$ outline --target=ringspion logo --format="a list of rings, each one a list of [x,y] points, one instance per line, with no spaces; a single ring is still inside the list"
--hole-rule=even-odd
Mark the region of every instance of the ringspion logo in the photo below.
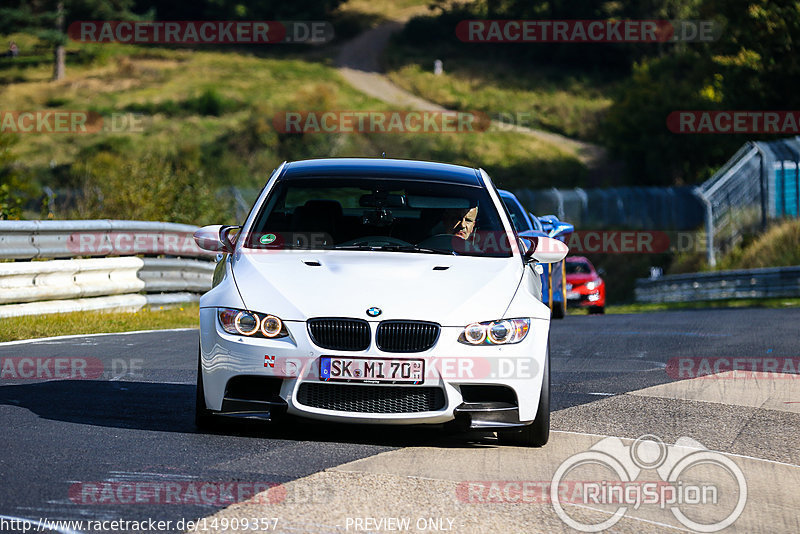
[[[733,524],[744,510],[748,496],[747,482],[741,468],[730,458],[721,453],[709,450],[696,440],[685,436],[678,439],[674,445],[668,445],[655,435],[642,435],[630,445],[625,445],[620,438],[608,437],[593,445],[590,449],[573,455],[560,464],[553,476],[550,486],[550,502],[559,518],[570,527],[581,532],[601,532],[614,526],[631,509],[637,510],[644,506],[667,510],[681,526],[700,532],[717,532]],[[592,522],[574,506],[566,507],[562,504],[578,504],[594,508],[601,507],[606,512],[598,522]],[[579,490],[566,498],[563,489],[565,484]],[[658,479],[649,474],[642,480],[642,474],[654,471]],[[707,513],[700,516],[696,513],[700,507]]]

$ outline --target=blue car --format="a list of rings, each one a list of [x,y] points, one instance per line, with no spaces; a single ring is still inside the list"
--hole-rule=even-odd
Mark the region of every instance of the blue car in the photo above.
[[[574,231],[574,225],[559,220],[555,215],[549,215],[537,217],[527,212],[515,195],[507,190],[499,190],[500,196],[519,235],[523,237],[552,237],[565,242],[568,235]],[[566,290],[566,276],[565,263],[562,261],[557,263],[543,265],[542,282],[542,301],[551,308],[552,317],[558,319],[563,318],[566,314],[567,307]]]

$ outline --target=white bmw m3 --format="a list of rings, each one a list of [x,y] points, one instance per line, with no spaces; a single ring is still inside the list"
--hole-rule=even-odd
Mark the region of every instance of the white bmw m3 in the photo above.
[[[549,308],[542,303],[538,263],[558,262],[568,253],[564,243],[545,237],[519,239],[494,185],[483,170],[438,163],[384,159],[321,159],[281,164],[272,174],[242,227],[208,226],[197,231],[194,238],[203,249],[224,253],[215,270],[213,288],[201,298],[196,422],[206,428],[225,417],[275,421],[287,415],[329,421],[381,424],[454,424],[462,428],[495,431],[504,443],[543,446],[549,437]]]

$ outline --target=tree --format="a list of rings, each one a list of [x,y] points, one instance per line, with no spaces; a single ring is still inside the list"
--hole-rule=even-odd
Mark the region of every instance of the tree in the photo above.
[[[674,110],[795,110],[800,104],[800,63],[797,44],[800,40],[800,4],[793,0],[704,0],[688,18],[711,19],[723,27],[718,40],[706,43],[684,43],[666,47],[660,57],[646,58],[634,68],[632,76],[623,83],[605,122],[606,142],[613,152],[626,161],[632,180],[657,185],[697,182],[708,177],[712,170],[722,164],[743,143],[754,138],[763,139],[768,135],[751,133],[723,135],[691,134],[673,135],[666,128],[666,117]]]
[[[65,73],[66,52],[65,48],[67,37],[65,30],[71,22],[82,20],[106,20],[130,18],[134,17],[130,10],[134,0],[7,0],[5,7],[0,8],[0,33],[26,32],[35,34],[40,39],[48,43],[53,48],[53,81],[63,79]]]
[[[22,181],[19,175],[16,165],[17,158],[11,151],[12,146],[19,141],[18,137],[0,132],[0,220],[12,219],[20,219],[22,214],[22,199],[20,193]]]

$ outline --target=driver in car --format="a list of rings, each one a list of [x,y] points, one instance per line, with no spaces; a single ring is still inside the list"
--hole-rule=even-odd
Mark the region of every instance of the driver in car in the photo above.
[[[477,218],[478,210],[478,206],[468,208],[446,209],[443,214],[441,223],[444,229],[444,233],[448,233],[466,240],[471,236],[474,230]]]

